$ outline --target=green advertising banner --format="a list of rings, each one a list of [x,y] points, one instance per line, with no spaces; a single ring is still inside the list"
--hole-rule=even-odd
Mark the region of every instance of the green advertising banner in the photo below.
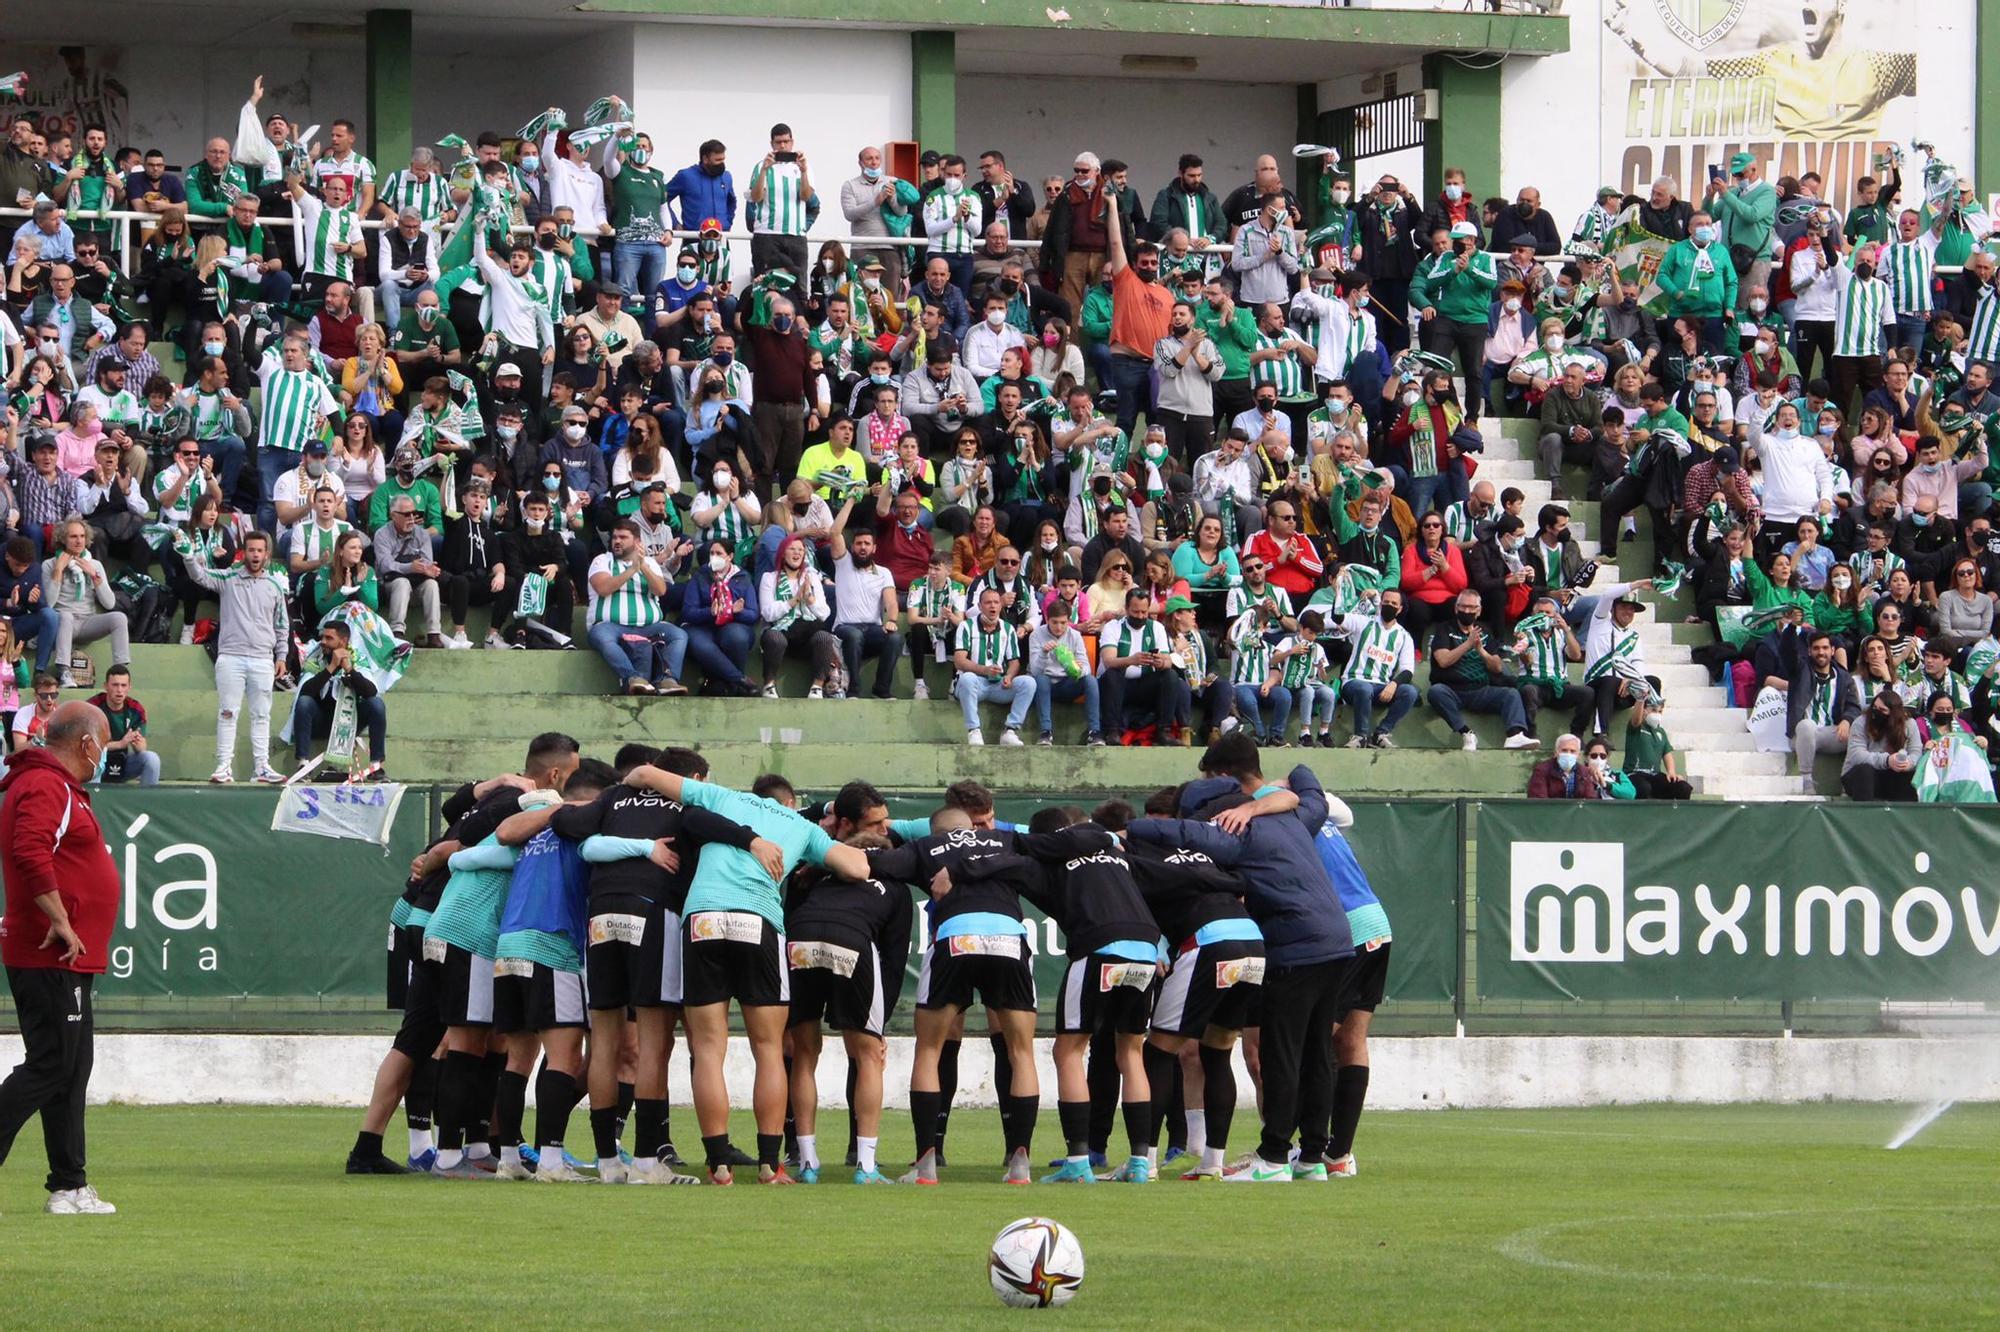
[[[1524,802],[1477,803],[1478,989],[1480,999],[2000,1000],[2000,890],[1992,868],[2000,862],[2000,810],[1987,806]]]
[[[280,793],[270,788],[112,788],[92,791],[92,801],[124,889],[107,972],[96,992],[107,1004],[123,997],[382,996],[388,911],[403,885],[410,860],[424,845],[429,787],[408,787],[392,827],[388,847],[271,828]],[[368,799],[382,788],[317,787],[291,820],[302,827],[316,823],[323,802]]]

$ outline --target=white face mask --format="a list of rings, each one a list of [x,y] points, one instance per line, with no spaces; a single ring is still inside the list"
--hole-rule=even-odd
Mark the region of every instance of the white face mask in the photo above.
[[[958,177],[946,176],[943,183],[946,192],[955,195],[963,191],[963,179]]]
[[[1040,543],[1040,548],[1045,552],[1053,553],[1058,547],[1059,543],[1057,539],[1051,538],[1045,538]]]
[[[1351,198],[1351,190],[1343,187],[1336,187],[1331,192],[1332,199],[1335,204],[1345,206]]]
[[[564,437],[573,442],[580,441],[585,437],[586,429],[582,424],[572,424],[564,427]]]
[[[1005,310],[989,310],[985,316],[985,320],[988,325],[996,329],[1004,325],[1006,318]]]
[[[1766,300],[1762,298],[1751,298],[1748,303],[1748,308],[1752,313],[1761,314],[1766,310],[1768,304]]]
[[[542,531],[546,525],[544,520],[531,517],[523,517],[524,526],[529,533],[536,534]]]
[[[727,555],[718,552],[711,555],[709,559],[709,565],[711,572],[720,576],[729,566],[730,561]]]
[[[1562,350],[1566,343],[1566,339],[1563,334],[1557,333],[1549,336],[1546,343],[1547,349],[1553,352]]]
[[[1404,405],[1413,405],[1418,401],[1420,396],[1416,390],[1410,389],[1403,392],[1401,396],[1401,400]]]
[[[1508,298],[1503,304],[1505,311],[1511,314],[1518,313],[1522,306],[1521,300],[1517,298]]]
[[[731,472],[719,470],[712,474],[712,483],[715,491],[719,492],[728,486],[731,479]]]

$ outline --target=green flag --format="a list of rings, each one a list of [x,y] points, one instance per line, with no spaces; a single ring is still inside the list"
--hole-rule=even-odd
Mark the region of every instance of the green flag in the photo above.
[[[1639,288],[1639,304],[1641,309],[1656,317],[1666,313],[1666,296],[1655,279],[1662,260],[1672,242],[1639,225],[1636,208],[1621,215],[1606,241],[1605,248],[1621,281]]]
[[[1923,803],[1996,803],[1996,797],[1991,774],[1985,755],[1965,732],[1955,731],[1935,738],[1927,745],[1917,773],[1916,787],[1918,800]]]

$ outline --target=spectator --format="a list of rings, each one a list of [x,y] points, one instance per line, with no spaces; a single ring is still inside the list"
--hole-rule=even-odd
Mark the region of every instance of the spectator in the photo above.
[[[1692,798],[1692,785],[1679,776],[1676,750],[1660,719],[1663,703],[1643,697],[1635,702],[1625,733],[1624,775],[1633,787],[1636,799],[1684,800]]]
[[[1167,626],[1151,616],[1150,599],[1142,589],[1128,587],[1123,594],[1122,615],[1105,623],[1099,634],[1098,679],[1101,716],[1106,737],[1117,736],[1120,744],[1134,743],[1138,718],[1150,712],[1157,726],[1179,728],[1174,734],[1184,734],[1189,719],[1190,691],[1188,678],[1172,664]],[[1121,554],[1106,558],[1105,567],[1120,570],[1129,583],[1130,569]]]
[[[898,622],[897,586],[903,581],[899,574],[877,562],[877,534],[866,530],[846,536],[846,518],[852,504],[851,497],[837,516],[831,545],[835,571],[835,633],[841,644],[849,697],[860,698],[861,665],[865,654],[876,658],[873,698],[880,700],[891,698],[895,671],[905,643]],[[896,517],[892,522],[878,515],[878,530],[886,523],[895,534],[889,541],[911,547],[916,539],[915,496],[907,492],[897,497]],[[918,570],[929,568],[927,558]]]
[[[1954,562],[1951,569],[1951,588],[1939,593],[1937,599],[1938,632],[1931,640],[1954,654],[1962,652],[1981,639],[1993,634],[1995,619],[1995,603],[1992,595],[1979,587],[1980,568],[1977,561],[1967,558]]]
[[[201,558],[188,558],[196,551],[193,542],[177,543],[189,577],[218,596],[220,626],[217,638],[216,674],[218,703],[216,740],[217,766],[209,781],[220,785],[232,782],[238,717],[248,698],[254,780],[270,785],[285,780],[269,764],[269,729],[272,689],[287,673],[286,659],[291,645],[286,581],[269,565],[272,543],[268,534],[254,530],[244,538],[241,564],[212,572]]]
[[[589,642],[609,666],[626,694],[686,694],[680,678],[689,644],[688,632],[665,619],[660,600],[670,586],[655,562],[642,552],[637,525],[627,518],[612,525],[609,550],[597,556],[587,571]],[[550,576],[545,565],[541,572],[553,582],[561,578],[561,570]]]
[[[948,663],[956,625],[965,615],[965,587],[952,576],[953,559],[949,551],[938,549],[932,551],[927,572],[912,582],[905,592],[910,625],[909,642],[914,680],[913,700],[926,702],[931,694],[924,674],[930,662]]]
[[[1449,621],[1455,601],[1467,588],[1467,576],[1461,549],[1446,536],[1443,516],[1431,510],[1419,516],[1416,536],[1400,555],[1401,585],[1407,610],[1404,626],[1412,636],[1416,647],[1421,650],[1431,625]]]
[[[1430,643],[1430,683],[1425,699],[1461,737],[1463,750],[1476,750],[1477,738],[1463,719],[1462,712],[1498,714],[1505,731],[1504,749],[1536,748],[1538,742],[1527,734],[1527,722],[1520,689],[1509,680],[1506,660],[1488,647],[1481,622],[1481,601],[1478,593],[1466,588],[1455,597],[1454,623],[1439,623]]]
[[[1814,758],[1817,753],[1847,753],[1852,725],[1862,712],[1860,700],[1847,670],[1835,662],[1833,637],[1823,631],[1811,632],[1805,653],[1787,686],[1787,729],[1803,782],[1804,795],[1815,795]]]
[[[1566,498],[1561,479],[1562,466],[1588,466],[1593,463],[1602,433],[1604,406],[1602,395],[1587,385],[1585,366],[1574,361],[1565,367],[1558,385],[1543,396],[1539,409],[1541,432],[1538,450],[1544,473],[1551,483],[1551,499],[1560,502]]]
[[[1293,703],[1293,693],[1283,682],[1283,663],[1275,658],[1276,645],[1271,638],[1273,614],[1270,603],[1260,603],[1233,624],[1232,684],[1237,721],[1249,728],[1260,745],[1283,746],[1285,729]],[[1267,705],[1271,713],[1268,726],[1264,714]]]
[[[110,637],[112,665],[130,663],[129,631],[125,615],[117,609],[113,591],[103,565],[88,555],[89,526],[80,519],[71,519],[59,525],[57,552],[42,564],[42,585],[49,589],[49,606],[55,613],[53,659],[65,689],[75,687],[70,673],[72,646]]]
[[[681,622],[686,636],[686,648],[702,668],[711,692],[729,696],[755,697],[758,691],[744,675],[760,612],[749,574],[735,565],[733,544],[721,538],[705,541],[705,563],[697,565],[690,580],[682,586]]]
[[[1245,558],[1255,557],[1265,561],[1267,580],[1285,591],[1295,604],[1302,603],[1319,584],[1325,572],[1323,560],[1313,542],[1299,533],[1298,505],[1289,497],[1278,497],[1269,502],[1264,511],[1264,526],[1244,543],[1242,553]]]
[[[1129,438],[1139,412],[1151,413],[1151,370],[1155,346],[1168,333],[1173,294],[1159,283],[1160,251],[1149,242],[1140,242],[1129,258],[1121,226],[1110,226],[1106,232],[1106,250],[1103,271],[1110,275],[1112,287],[1112,316],[1109,340],[1111,368],[1108,385],[1117,395],[1117,417],[1120,430]],[[1246,349],[1244,377],[1248,374]],[[1250,335],[1254,343],[1254,320]]]
[[[18,752],[36,743],[43,734],[50,719],[60,704],[60,683],[55,676],[44,672],[38,672],[32,676],[32,706],[17,709],[10,718],[9,752]]]
[[[385,616],[398,639],[404,637],[410,603],[414,597],[423,615],[425,633],[421,646],[436,648],[446,647],[441,632],[441,582],[444,570],[435,560],[429,532],[419,525],[417,505],[408,495],[398,496],[388,505],[389,522],[376,530],[374,537],[374,565],[388,593]]]
[[[808,539],[795,534],[785,536],[778,548],[774,568],[763,574],[757,598],[762,622],[763,698],[779,698],[778,677],[783,660],[803,648],[809,649],[813,664],[812,682],[806,696],[815,699],[842,695],[839,641],[830,630],[833,614],[823,581],[810,559]]]
[[[1414,642],[1409,631],[1397,622],[1403,611],[1403,592],[1393,587],[1379,593],[1376,613],[1359,610],[1344,616],[1337,631],[1350,644],[1350,655],[1342,673],[1339,687],[1340,699],[1353,710],[1355,724],[1346,748],[1395,748],[1391,733],[1418,701],[1413,679],[1415,667]],[[1387,708],[1378,727],[1374,718],[1377,705]]]
[[[1446,358],[1456,352],[1471,402],[1470,419],[1477,419],[1481,404],[1478,389],[1484,362],[1490,306],[1499,280],[1492,256],[1478,249],[1478,224],[1462,220],[1451,225],[1451,257],[1435,266],[1415,284],[1411,300],[1422,312],[1426,350]]]
[[[1554,755],[1536,764],[1531,774],[1527,790],[1528,799],[1577,799],[1589,801],[1604,798],[1596,773],[1582,762],[1582,743],[1576,734],[1566,733],[1556,738]]]
[[[1007,702],[1010,706],[999,743],[1004,747],[1019,747],[1024,743],[1018,733],[1037,694],[1036,676],[1022,673],[1021,640],[1013,628],[1001,619],[1002,592],[989,586],[980,591],[977,613],[962,620],[955,631],[952,656],[955,673],[952,692],[960,705],[966,723],[967,743],[976,747],[985,744],[977,710],[981,703]]]
[[[1091,671],[1085,641],[1073,622],[1071,607],[1058,599],[1051,602],[1044,620],[1029,637],[1027,676],[1034,682],[1040,745],[1053,745],[1052,703],[1082,700],[1086,719],[1086,746],[1103,746],[1098,677]],[[1181,602],[1191,609],[1192,604],[1178,598],[1168,603]]]
[[[145,709],[131,694],[131,673],[128,665],[112,665],[105,673],[103,690],[87,701],[105,714],[111,737],[105,747],[106,759],[100,780],[108,784],[130,782],[140,786],[157,786],[161,775],[161,762],[158,754],[149,749],[145,732],[147,721]]]
[[[443,570],[441,584],[452,633],[443,640],[447,648],[461,650],[473,647],[464,630],[469,606],[498,607],[508,579],[500,535],[489,515],[491,488],[484,480],[469,480],[461,497],[462,512],[447,521],[442,549],[437,559]],[[505,646],[490,626],[485,645],[491,649]]]
[[[367,731],[368,765],[348,774],[350,781],[379,781],[385,779],[387,708],[374,682],[355,666],[349,624],[335,619],[319,627],[319,643],[322,659],[321,669],[300,682],[292,718],[292,744],[302,770],[310,757],[313,739],[324,735],[329,741],[342,689],[355,698],[357,731]]]
[[[1591,604],[1586,620],[1583,699],[1572,720],[1572,730],[1607,735],[1612,714],[1621,707],[1629,707],[1646,686],[1658,692],[1657,677],[1646,676],[1642,640],[1633,622],[1644,605],[1635,595],[1639,589],[1652,586],[1651,579],[1609,585]]]
[[[1924,756],[1918,723],[1907,714],[1903,699],[1895,689],[1881,689],[1870,702],[1859,725],[1851,725],[1842,774],[1842,787],[1851,800],[1915,801],[1914,772]]]

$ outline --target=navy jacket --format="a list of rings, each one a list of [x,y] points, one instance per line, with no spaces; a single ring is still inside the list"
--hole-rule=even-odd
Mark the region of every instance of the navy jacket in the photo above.
[[[1345,911],[1322,863],[1315,837],[1328,814],[1324,792],[1310,768],[1300,764],[1288,778],[1301,803],[1293,814],[1258,817],[1241,837],[1229,835],[1215,825],[1192,818],[1134,820],[1127,829],[1129,838],[1154,845],[1183,847],[1205,853],[1219,865],[1233,869],[1244,880],[1246,905],[1265,936],[1267,957],[1274,966],[1297,967],[1352,957],[1355,952]],[[1182,795],[1182,811],[1189,815],[1216,798],[1240,790],[1238,783],[1225,777],[1191,782]]]

